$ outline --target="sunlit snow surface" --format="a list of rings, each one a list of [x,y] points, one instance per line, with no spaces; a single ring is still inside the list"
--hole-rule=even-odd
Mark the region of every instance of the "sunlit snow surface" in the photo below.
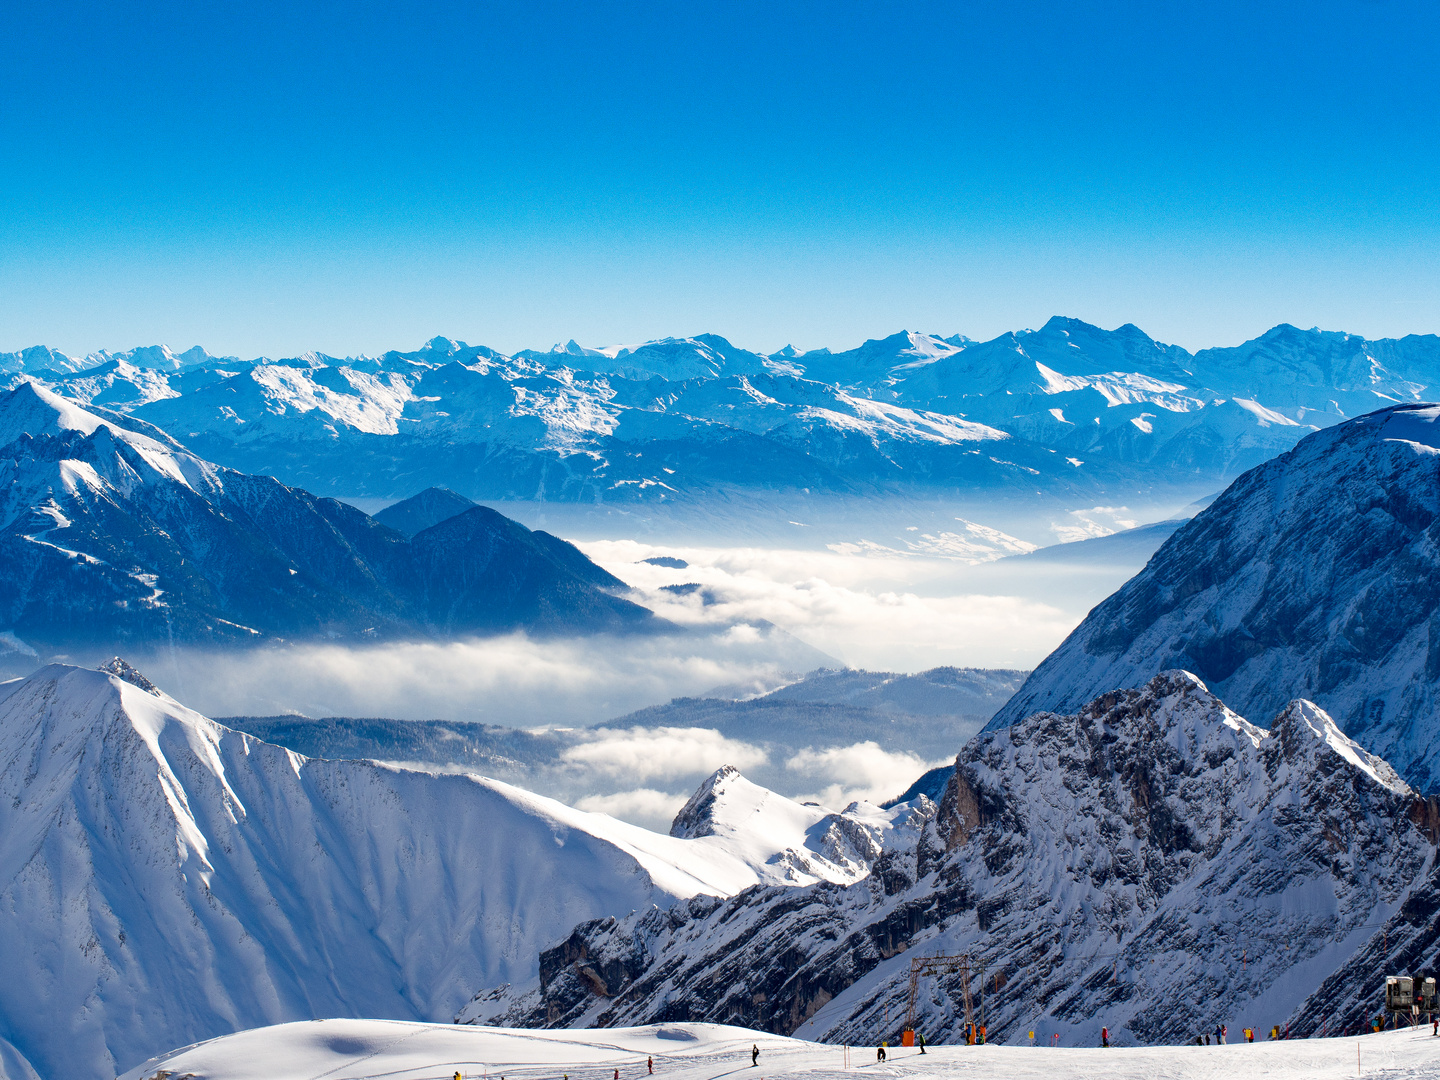
[[[1250,1080],[1327,1080],[1332,1077],[1383,1076],[1391,1080],[1435,1076],[1440,1069],[1440,1039],[1431,1038],[1428,1026],[1354,1038],[1298,1040],[1210,1047],[1091,1048],[931,1046],[923,1057],[917,1050],[891,1047],[887,1064],[876,1065],[871,1047],[845,1049],[721,1025],[675,1024],[632,1028],[535,1031],[356,1020],[324,1020],[246,1031],[157,1057],[124,1075],[120,1080],[146,1080],[159,1072],[203,1080],[341,1080],[380,1077],[390,1080],[448,1080],[457,1072],[466,1078],[501,1075],[516,1080],[550,1080],[563,1073],[573,1080],[610,1080],[617,1068],[623,1080],[647,1078],[646,1057],[655,1059],[655,1076],[668,1080],[715,1080],[732,1075],[827,1080],[862,1074],[923,1079],[959,1076],[1095,1080],[1190,1080],[1242,1076]],[[758,1064],[750,1066],[751,1046],[761,1049]]]
[[[725,896],[753,885],[857,881],[888,842],[912,846],[916,839],[906,811],[855,805],[842,813],[791,803],[736,776],[720,779],[692,839],[654,833],[475,775],[434,775],[367,762],[310,759],[224,727],[162,695],[98,671],[55,665],[0,686],[0,990],[0,1038],[9,1038],[44,1077],[113,1075],[164,1045],[299,1016],[347,1014],[406,1018],[451,1016],[481,987],[532,977],[540,950],[586,920],[705,893]]]

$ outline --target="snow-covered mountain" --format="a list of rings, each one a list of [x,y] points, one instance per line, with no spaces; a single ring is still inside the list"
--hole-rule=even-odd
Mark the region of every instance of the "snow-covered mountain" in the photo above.
[[[542,955],[537,982],[479,996],[460,1014],[463,1021],[524,1026],[615,1025],[712,1019],[830,1042],[866,1043],[897,1036],[904,1019],[910,957],[934,952],[972,956],[971,993],[982,998],[992,1039],[1023,1043],[1029,1030],[1062,1033],[1067,1044],[1095,1045],[1102,1024],[1125,1041],[1179,1043],[1220,1022],[1261,1028],[1288,1022],[1292,1031],[1353,1030],[1377,1001],[1376,980],[1405,958],[1434,948],[1435,813],[1386,764],[1345,737],[1322,709],[1301,699],[1288,704],[1265,730],[1234,714],[1189,673],[1171,671],[1138,689],[1106,693],[1070,716],[1043,712],[966,745],[934,817],[925,815],[918,844],[886,850],[863,881],[786,890],[760,886],[729,898],[698,896],[663,913],[647,911],[584,923]],[[961,1020],[958,974],[922,987],[918,1028],[935,1041],[955,1039]],[[1373,967],[1353,962],[1372,948]],[[1399,927],[1413,931],[1402,950]]]
[[[136,348],[116,353],[103,350],[83,357],[71,357],[46,346],[36,346],[15,352],[0,353],[0,373],[26,373],[49,376],[86,371],[95,374],[124,365],[131,370],[152,369],[176,373],[184,368],[216,361],[236,361],[234,357],[213,357],[201,347],[196,346],[177,354],[164,345]]]
[[[569,344],[511,355],[438,337],[416,351],[339,359],[311,353],[294,359],[244,361],[145,349],[75,361],[39,348],[0,359],[0,370],[21,371],[79,402],[130,412],[167,430],[209,460],[330,495],[402,498],[438,485],[470,498],[663,503],[721,491],[840,493],[874,491],[1124,498],[1171,487],[1203,493],[1291,446],[1315,429],[1389,403],[1421,400],[1440,383],[1440,340],[1432,336],[1376,341],[1340,333],[1281,326],[1244,345],[1194,354],[1155,341],[1130,324],[1112,331],[1058,316],[1038,330],[1010,333],[985,343],[905,331],[844,351],[753,353],[710,333],[601,350]]]
[[[997,729],[1040,709],[1068,711],[1104,690],[1140,686],[1161,669],[1179,666],[1194,671],[1243,714],[1264,718],[1298,695],[1323,705],[1349,734],[1388,759],[1411,784],[1426,792],[1440,791],[1440,742],[1434,732],[1440,662],[1440,405],[1406,405],[1384,409],[1313,434],[1288,453],[1246,474],[1164,544],[1142,571],[1090,614],[990,722]]]
[[[723,770],[698,792],[676,836],[659,835],[473,775],[436,775],[360,761],[312,760],[218,725],[175,702],[120,660],[100,671],[56,665],[0,686],[0,971],[0,1034],[44,1077],[109,1078],[167,1048],[253,1026],[325,1015],[447,1020],[481,987],[534,977],[539,951],[580,921],[635,910],[666,910],[697,895],[725,896],[758,884],[856,881],[888,846],[914,846],[908,807],[889,811],[858,805],[841,813],[788,801]]]
[[[624,585],[567,543],[478,506],[407,538],[350,506],[208,463],[145,421],[97,407],[86,408],[28,380],[0,394],[0,631],[44,649],[143,641],[239,643],[282,637],[491,632],[519,627],[553,631],[639,628],[657,623],[647,610],[610,593]]]

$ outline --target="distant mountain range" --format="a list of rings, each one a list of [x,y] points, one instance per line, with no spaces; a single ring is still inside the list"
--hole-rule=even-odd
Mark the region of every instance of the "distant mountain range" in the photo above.
[[[1334,715],[1346,733],[1381,754],[1418,790],[1440,793],[1440,743],[1434,724],[1440,693],[1440,405],[1386,408],[1311,435],[1289,452],[1243,476],[1161,546],[1144,570],[1096,608],[1044,662],[990,722],[993,731],[1041,710],[1069,711],[1106,690],[1139,687],[1160,670],[1177,666],[1196,673],[1235,709],[1264,720],[1295,696],[1307,697]]]
[[[589,561],[573,546],[547,533],[530,530],[486,507],[470,506],[412,534],[398,532],[343,503],[206,462],[145,421],[96,406],[85,408],[34,381],[0,392],[0,651],[48,651],[141,642],[232,644],[307,637],[362,638],[488,633],[520,628],[549,633],[647,629],[664,625],[648,611],[616,594],[625,584]]]
[[[206,459],[331,496],[397,498],[437,485],[471,498],[664,504],[720,491],[819,493],[936,492],[1024,497],[1125,497],[1174,486],[1204,494],[1323,427],[1388,404],[1440,396],[1440,337],[1420,336],[1372,341],[1351,334],[1280,326],[1239,347],[1190,352],[1154,341],[1131,324],[1110,331],[1059,316],[1036,331],[1011,332],[988,342],[902,331],[846,351],[751,353],[711,333],[601,350],[568,345],[511,355],[438,337],[417,351],[345,359],[313,354],[285,360],[216,358],[197,348],[178,355],[157,347],[74,359],[40,347],[0,357],[11,380],[37,379],[74,401],[127,414],[159,426]]]

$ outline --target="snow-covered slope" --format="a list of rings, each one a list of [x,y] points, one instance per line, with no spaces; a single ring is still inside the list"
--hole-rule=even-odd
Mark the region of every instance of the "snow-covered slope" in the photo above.
[[[704,1023],[674,1023],[603,1031],[543,1031],[331,1020],[250,1031],[156,1057],[120,1080],[145,1080],[159,1072],[205,1080],[264,1080],[292,1076],[352,1080],[380,1076],[398,1080],[429,1080],[459,1072],[466,1077],[494,1074],[535,1080],[560,1075],[607,1078],[617,1068],[624,1080],[648,1078],[646,1059],[654,1059],[655,1074],[673,1080],[704,1080],[750,1070],[751,1047],[761,1050],[755,1074],[792,1080],[833,1080],[863,1066],[888,1077],[945,1080],[958,1076],[998,1076],[1013,1080],[1209,1080],[1241,1074],[1254,1080],[1350,1080],[1358,1074],[1406,1080],[1433,1076],[1436,1049],[1427,1027],[1356,1038],[1277,1041],[1242,1046],[1232,1027],[1231,1044],[1224,1047],[1165,1046],[1155,1047],[1049,1045],[1049,1030],[1037,1030],[1036,1046],[928,1046],[926,1054],[892,1045],[884,1068],[869,1062],[874,1051],[865,1045],[852,1048],[781,1038],[761,1031]]]
[[[1287,454],[1245,475],[1162,546],[1143,571],[1097,608],[1036,671],[991,722],[992,729],[1012,723],[1038,709],[1069,710],[1107,689],[1139,686],[1162,669],[1178,666],[1194,671],[1243,714],[1266,719],[1292,697],[1309,697],[1335,716],[1346,732],[1386,758],[1417,788],[1440,790],[1440,743],[1432,731],[1440,679],[1440,405],[1407,405],[1381,410],[1312,435]]]
[[[447,1020],[479,987],[534,977],[539,952],[583,920],[708,895],[728,895],[752,885],[858,880],[902,813],[859,807],[842,814],[789,802],[735,777],[713,777],[686,836],[662,836],[473,775],[435,775],[364,762],[309,759],[223,727],[179,705],[121,662],[104,672],[56,665],[0,687],[0,971],[0,1031],[43,1077],[111,1077],[164,1048],[256,1025],[331,1015]]]
[[[1130,324],[1111,331],[1057,316],[1042,326],[981,342],[904,331],[844,352],[749,352],[712,333],[594,350],[574,344],[510,355],[440,337],[413,351],[341,359],[314,354],[284,360],[213,358],[196,349],[178,356],[158,348],[72,361],[42,348],[0,359],[0,371],[24,372],[76,400],[134,413],[176,435],[206,458],[327,494],[403,498],[429,487],[446,486],[467,497],[657,503],[726,490],[961,492],[1123,500],[1169,486],[1194,491],[1214,486],[1287,449],[1309,432],[1384,403],[1419,400],[1440,382],[1440,338],[1369,341],[1352,335],[1282,326],[1244,345],[1196,354],[1155,341]]]
[[[1043,713],[974,740],[962,751],[938,809],[913,848],[891,847],[855,885],[818,884],[799,890],[754,889],[728,899],[697,897],[670,910],[582,924],[563,945],[544,953],[538,984],[480,996],[463,1018],[535,1026],[721,1019],[832,1042],[895,1038],[904,1015],[910,956],[933,952],[971,954],[971,993],[982,994],[992,1036],[1022,1044],[1029,1030],[1063,1033],[1066,1042],[1095,1045],[1102,1024],[1129,1041],[1178,1043],[1225,1021],[1232,1028],[1286,1023],[1304,1032],[1363,1022],[1354,1003],[1374,1007],[1376,969],[1352,972],[1320,997],[1307,998],[1425,893],[1436,855],[1423,804],[1386,764],[1355,745],[1313,703],[1293,701],[1265,731],[1230,711],[1188,672],[1168,672],[1139,689],[1103,695],[1072,716]],[[956,1037],[961,1019],[956,975],[920,999],[920,1029],[935,1039]]]

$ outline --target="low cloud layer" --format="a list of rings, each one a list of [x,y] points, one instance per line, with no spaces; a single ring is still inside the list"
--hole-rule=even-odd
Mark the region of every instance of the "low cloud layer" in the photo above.
[[[180,648],[129,657],[172,695],[208,715],[382,716],[403,719],[446,719],[518,726],[589,725],[679,696],[696,696],[722,685],[773,682],[779,673],[810,670],[827,662],[826,656],[779,633],[748,627],[676,635],[539,640],[516,634],[484,639],[366,645],[317,644],[223,652]]]
[[[810,794],[806,797],[833,807],[842,807],[855,800],[865,800],[878,803],[902,793],[912,782],[930,768],[951,763],[951,758],[927,762],[916,754],[887,752],[874,742],[868,740],[845,746],[838,746],[821,749],[805,748],[787,760],[784,766]]]
[[[662,833],[668,832],[675,816],[688,800],[688,793],[672,794],[650,788],[641,788],[609,794],[584,796],[575,802],[577,809],[604,814]]]
[[[769,763],[768,754],[763,749],[744,742],[728,738],[713,730],[690,728],[651,728],[635,727],[627,730],[597,729],[583,742],[564,751],[562,758],[565,762],[585,767],[612,778],[625,778],[633,782],[655,779],[667,780],[709,774],[727,763],[747,772]]]
[[[857,798],[880,802],[901,792],[928,768],[953,760],[877,742],[884,734],[848,729],[826,734],[831,745],[796,745],[783,733],[734,737],[701,727],[643,728],[606,722],[673,698],[760,693],[817,667],[845,664],[874,670],[917,671],[941,665],[1031,668],[1134,569],[1001,560],[982,566],[876,548],[855,552],[647,544],[628,540],[582,543],[584,551],[634,587],[641,600],[681,629],[666,635],[539,640],[516,634],[487,639],[364,645],[312,644],[229,652],[169,649],[128,657],[172,695],[211,716],[292,714],[465,721],[568,732],[546,761],[486,763],[486,773],[578,806],[662,830],[706,775],[727,763],[777,791],[839,809]],[[1093,507],[1076,528],[1123,526],[1124,509]],[[645,563],[658,555],[686,562],[684,568]]]
[[[1026,583],[1006,566],[973,567],[951,560],[884,554],[855,554],[793,550],[660,546],[628,541],[601,541],[581,545],[588,555],[642,592],[642,602],[675,623],[695,627],[768,622],[852,666],[876,670],[918,671],[941,665],[1030,668],[1059,643],[1099,597],[1085,596],[1091,604],[1057,604],[1046,587],[1023,593],[1013,587]],[[658,556],[678,558],[689,564],[682,570],[641,561]]]

